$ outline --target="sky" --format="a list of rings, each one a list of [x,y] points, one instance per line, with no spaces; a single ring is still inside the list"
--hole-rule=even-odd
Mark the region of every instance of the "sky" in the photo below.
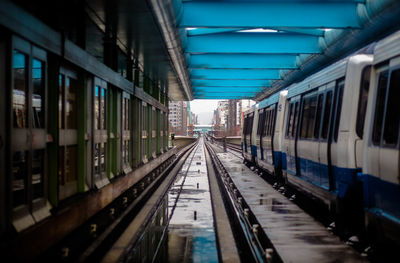
[[[199,124],[204,124],[208,125],[211,124],[213,113],[213,111],[217,108],[217,104],[219,100],[203,100],[200,99],[191,101],[190,102],[191,111],[198,115],[198,120]]]
[[[217,108],[217,104],[219,100],[206,100],[199,99],[191,101],[190,102],[191,111],[195,113],[196,114],[203,112],[212,112]]]

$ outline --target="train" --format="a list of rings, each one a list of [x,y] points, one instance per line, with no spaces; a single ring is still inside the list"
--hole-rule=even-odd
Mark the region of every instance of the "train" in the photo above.
[[[19,9],[14,13],[25,16],[21,21],[33,21],[50,36],[46,41],[31,32],[27,34],[24,27],[13,29],[0,26],[0,146],[0,247],[5,250],[25,251],[27,258],[39,255],[105,208],[147,175],[173,157],[177,151],[168,146],[168,90],[161,80],[151,78],[143,67],[134,66],[131,56],[116,47],[120,53],[112,58],[127,62],[123,70],[112,68],[69,38],[65,38]]]
[[[244,125],[242,133],[242,151],[245,162],[263,171],[269,176],[309,196],[323,204],[333,215],[338,232],[345,238],[355,236],[377,244],[400,244],[400,205],[399,125],[398,102],[400,98],[400,30],[332,64],[310,76],[279,91],[256,104],[244,114]]]

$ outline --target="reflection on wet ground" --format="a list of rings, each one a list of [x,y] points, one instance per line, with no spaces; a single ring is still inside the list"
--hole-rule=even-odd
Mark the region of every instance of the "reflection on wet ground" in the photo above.
[[[146,230],[140,242],[132,252],[131,262],[218,262],[218,256],[211,203],[209,184],[203,143],[200,141],[199,145],[189,156],[163,201],[163,205],[159,207],[150,225]]]

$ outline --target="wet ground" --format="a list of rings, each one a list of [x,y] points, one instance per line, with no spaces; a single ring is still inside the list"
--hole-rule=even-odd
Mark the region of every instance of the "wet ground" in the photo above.
[[[335,236],[325,229],[323,225],[318,222],[292,202],[291,202],[255,173],[243,164],[243,160],[229,153],[225,153],[221,151],[217,151],[217,155],[230,176],[233,182],[241,194],[260,224],[262,228],[272,243],[283,262],[364,262],[365,260],[353,249],[346,245]]]
[[[211,202],[210,191],[204,149],[203,139],[199,139],[202,140],[189,156],[178,174],[176,179],[164,199],[163,203],[157,211],[153,218],[152,222],[146,230],[139,243],[133,250],[134,256],[130,258],[135,262],[218,262],[218,255]]]

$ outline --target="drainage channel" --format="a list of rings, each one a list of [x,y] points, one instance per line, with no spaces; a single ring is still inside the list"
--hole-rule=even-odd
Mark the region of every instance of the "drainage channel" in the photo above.
[[[209,183],[204,148],[203,137],[194,150],[186,160],[157,210],[153,216],[150,223],[144,232],[136,245],[130,252],[128,258],[128,262],[218,262],[218,253],[210,193]]]

